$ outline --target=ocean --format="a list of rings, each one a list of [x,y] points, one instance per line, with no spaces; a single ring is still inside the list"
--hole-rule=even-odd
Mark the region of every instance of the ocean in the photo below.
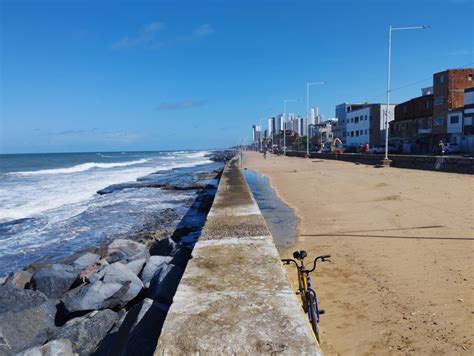
[[[196,191],[181,189],[160,189],[161,185],[179,184],[192,184],[196,179],[196,173],[212,173],[223,164],[209,161],[208,151],[159,151],[155,152],[116,152],[0,155],[0,276],[19,269],[38,261],[56,261],[84,248],[102,245],[115,238],[130,236],[160,223],[163,212],[171,213],[176,218],[184,215],[194,200]]]

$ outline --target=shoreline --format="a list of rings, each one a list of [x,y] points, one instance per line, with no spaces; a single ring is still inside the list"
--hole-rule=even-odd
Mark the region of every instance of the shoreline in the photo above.
[[[246,152],[246,166],[266,176],[278,197],[292,208],[298,219],[296,245],[281,254],[286,257],[294,250],[306,249],[309,257],[327,253],[333,256],[332,263],[319,266],[315,274],[316,288],[321,304],[327,313],[321,317],[322,349],[326,354],[379,353],[407,353],[426,354],[451,353],[468,354],[472,347],[472,307],[474,303],[472,281],[474,271],[468,262],[474,255],[473,243],[469,241],[458,241],[456,237],[473,236],[469,222],[472,217],[472,183],[469,176],[391,168],[387,170],[373,170],[372,166],[356,165],[345,162],[313,160],[268,155],[265,161],[259,153]],[[289,279],[296,286],[295,270],[287,269]],[[436,194],[426,194],[423,190],[432,187],[436,189]],[[440,200],[449,211],[443,213],[438,207]],[[425,240],[424,235],[431,235],[439,240]],[[453,206],[463,207],[455,210],[457,214],[452,214]],[[431,182],[424,188],[420,183],[424,181]],[[430,297],[430,291],[434,288],[438,291]],[[406,225],[417,226],[407,230]],[[389,188],[398,183],[398,188]]]
[[[177,223],[169,226],[151,226],[130,236],[118,237],[101,245],[87,247],[56,261],[38,261],[12,273],[0,281],[0,327],[4,340],[0,347],[0,353],[7,355],[25,351],[40,352],[44,349],[54,348],[67,354],[74,352],[82,354],[120,354],[134,351],[144,354],[153,354],[163,324],[184,270],[191,255],[194,244],[199,237],[214,199],[224,164],[218,172],[209,172],[198,177],[201,185],[191,182],[186,186],[178,182],[177,186],[167,185],[169,189],[195,191],[193,201]]]

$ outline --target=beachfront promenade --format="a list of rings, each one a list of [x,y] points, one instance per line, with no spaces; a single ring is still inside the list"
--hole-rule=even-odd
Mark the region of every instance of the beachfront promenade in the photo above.
[[[173,300],[159,339],[155,355],[182,354],[288,354],[297,355],[306,354],[317,355],[321,353],[310,327],[282,266],[280,258],[264,220],[240,170],[239,159],[234,159],[226,166],[203,233],[196,245]]]
[[[309,256],[332,254],[332,264],[321,264],[313,279],[321,306],[326,312],[321,321],[322,349],[325,354],[473,354],[474,296],[474,231],[474,179],[471,175],[386,167],[378,168],[371,165],[314,158],[310,159],[269,155],[265,161],[261,153],[245,152],[245,166],[267,176],[273,188],[281,199],[293,208],[299,219],[295,246],[288,250],[287,254],[296,249],[306,249]],[[294,271],[288,270],[288,276],[293,279]]]

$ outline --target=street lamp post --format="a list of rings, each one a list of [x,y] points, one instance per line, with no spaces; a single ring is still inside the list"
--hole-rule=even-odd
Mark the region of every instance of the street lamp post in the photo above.
[[[297,100],[293,99],[284,99],[284,109],[283,126],[283,132],[284,144],[283,142],[284,148],[284,154],[286,157],[286,113],[287,103],[290,102],[294,102]]]
[[[389,28],[388,47],[388,66],[387,89],[387,96],[385,114],[385,154],[384,161],[388,161],[388,116],[389,107],[390,93],[391,66],[391,43],[392,31],[408,30],[424,29],[430,27],[425,25],[421,26],[403,27],[392,27],[390,24]]]
[[[306,117],[307,123],[306,127],[307,129],[307,136],[306,134],[307,140],[307,157],[309,157],[309,90],[310,86],[316,85],[325,84],[325,82],[311,82],[313,83],[307,82],[307,113]]]

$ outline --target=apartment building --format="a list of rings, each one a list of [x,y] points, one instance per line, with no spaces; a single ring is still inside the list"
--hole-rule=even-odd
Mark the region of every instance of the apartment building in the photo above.
[[[431,90],[426,90],[429,88],[423,88],[421,96],[396,105],[395,110],[395,120],[390,123],[389,137],[390,143],[399,148],[399,150],[405,153],[413,153],[420,154],[429,153],[432,145],[431,140],[431,134],[433,123],[433,95]]]
[[[365,104],[363,107],[346,113],[346,130],[345,143],[351,146],[357,146],[365,144],[369,144],[369,146],[380,145],[385,144],[385,113],[387,109],[387,104]],[[388,105],[388,122],[392,121],[394,117],[394,111],[395,105]]]
[[[469,88],[474,86],[474,68],[467,68],[463,69],[449,69],[445,71],[433,74],[433,122],[432,135],[435,142],[441,139],[446,140],[450,140],[448,129],[448,114],[453,111],[463,110],[464,104],[464,89]]]

